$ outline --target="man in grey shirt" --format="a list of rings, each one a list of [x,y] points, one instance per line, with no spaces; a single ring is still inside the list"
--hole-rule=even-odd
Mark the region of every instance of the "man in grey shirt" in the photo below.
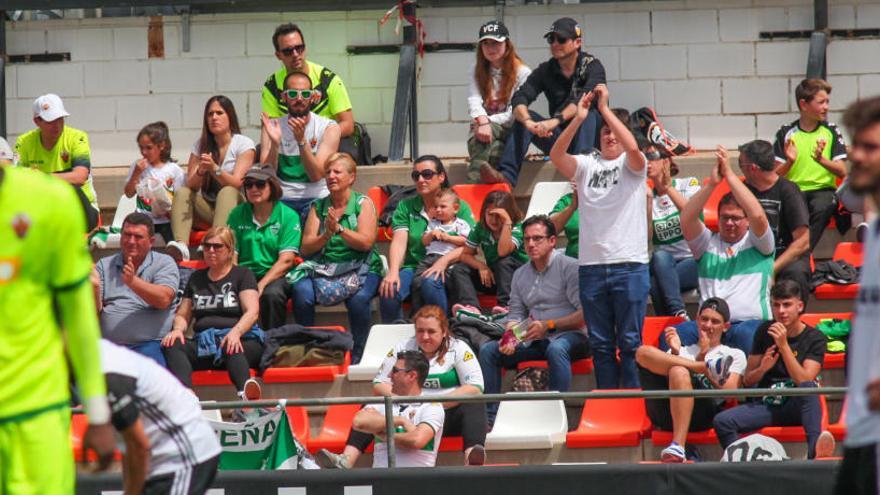
[[[530,261],[516,270],[512,278],[509,312],[506,323],[508,331],[501,340],[486,343],[479,349],[479,360],[484,376],[484,390],[486,394],[500,393],[501,367],[513,368],[522,361],[547,360],[549,372],[549,389],[562,392],[567,391],[571,383],[571,362],[589,356],[587,332],[580,303],[577,260],[556,251],[556,228],[546,214],[528,218],[523,224],[523,243]],[[520,340],[510,335],[512,327],[528,320],[527,327]],[[489,425],[494,423],[497,407],[496,403],[487,405]]]
[[[101,259],[96,264],[95,296],[103,336],[114,343],[125,346],[156,361],[164,367],[166,363],[161,348],[161,340],[171,328],[174,316],[173,302],[179,283],[179,270],[172,257],[151,250],[155,233],[152,218],[142,213],[132,213],[124,219],[121,236],[121,252]]]

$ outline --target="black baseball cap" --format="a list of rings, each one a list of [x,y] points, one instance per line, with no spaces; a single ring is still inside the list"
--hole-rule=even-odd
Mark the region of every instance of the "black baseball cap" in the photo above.
[[[554,33],[568,39],[579,39],[582,35],[582,31],[578,23],[573,19],[568,17],[564,17],[554,21],[549,30],[544,35],[545,38]]]
[[[509,37],[509,32],[503,22],[494,20],[487,22],[480,27],[478,35],[478,41],[482,41],[485,39],[491,39],[495,41],[502,42],[506,41]]]
[[[701,304],[698,314],[700,314],[706,309],[714,310],[720,314],[725,322],[730,322],[730,312],[729,307],[725,300],[717,297],[710,297]]]

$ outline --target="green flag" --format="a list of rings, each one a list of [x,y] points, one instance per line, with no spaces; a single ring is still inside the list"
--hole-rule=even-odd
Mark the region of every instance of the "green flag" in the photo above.
[[[297,469],[303,449],[292,433],[286,411],[282,408],[273,410],[267,414],[244,423],[233,423],[210,421],[220,442],[222,449],[219,470],[258,470]]]

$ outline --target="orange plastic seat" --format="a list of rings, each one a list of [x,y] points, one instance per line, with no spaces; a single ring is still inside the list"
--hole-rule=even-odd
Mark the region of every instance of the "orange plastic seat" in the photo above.
[[[207,231],[208,230],[192,230],[189,239],[189,248],[197,248],[202,242]]]
[[[376,208],[377,216],[381,214],[388,201],[389,197],[382,188],[378,186],[375,186],[368,189],[367,195],[373,202]],[[390,227],[379,226],[377,229],[377,242],[389,242],[392,238],[392,231]]]
[[[577,375],[590,374],[593,372],[593,362],[592,358],[584,358],[572,362],[571,367],[572,373]],[[548,368],[548,362],[545,360],[536,360],[532,361],[523,361],[517,364],[517,370],[521,370],[532,367],[541,368]]]
[[[497,296],[493,294],[479,294],[478,296],[479,304],[481,308],[486,308],[490,309],[497,305]]]
[[[216,386],[233,385],[226,370],[204,370],[202,371],[194,371],[192,374],[192,382],[193,386]],[[256,374],[255,370],[251,369],[249,375],[253,378]]]
[[[846,285],[840,285],[827,283],[819,286],[815,289],[814,294],[817,299],[829,300],[830,299],[855,299],[860,285],[857,283]],[[860,267],[863,263],[863,244],[856,242],[841,242],[836,246],[833,259],[847,261],[855,267]]]
[[[85,434],[88,427],[88,417],[84,414],[73,414],[71,417],[70,436],[75,462],[93,462],[97,461],[97,457],[94,451],[89,451],[85,460],[83,457],[82,447]],[[122,458],[122,454],[117,448],[114,453],[114,460],[120,461]]]
[[[806,313],[801,316],[801,321],[811,326],[815,327],[822,319],[831,319],[852,320],[852,312],[845,312],[843,313]],[[823,364],[823,369],[841,369],[845,367],[846,352],[832,353],[826,352]]]
[[[650,429],[651,425],[646,413],[644,398],[622,398],[620,399],[601,399],[585,400],[581,419],[577,429],[568,433],[566,437],[566,448],[620,447],[639,446],[642,440],[647,434]]]
[[[289,419],[291,431],[294,435],[304,446],[307,445],[310,437],[310,424],[306,408],[301,406],[286,406],[286,411]]]
[[[682,318],[673,316],[651,316],[645,317],[642,330],[642,341],[644,345],[657,346],[665,328],[686,321]]]
[[[310,438],[307,443],[308,449],[310,452],[314,453],[321,449],[326,449],[335,453],[341,453],[343,450],[350,431],[353,419],[355,415],[362,407],[358,404],[347,404],[345,405],[333,405],[329,406],[325,415],[324,420],[318,435]]]
[[[693,432],[689,432],[686,438],[686,442],[689,444],[718,444],[718,439],[716,434],[714,428],[708,430]],[[673,436],[671,431],[665,431],[654,429],[651,433],[651,440],[653,445],[658,446],[668,446],[672,441]]]
[[[346,351],[342,364],[335,365],[315,366],[281,367],[272,367],[267,369],[262,376],[264,383],[295,383],[318,382],[333,382],[338,375],[346,375],[351,362],[351,356],[349,351]],[[338,326],[319,327],[328,330],[333,330],[345,332],[345,328]]]
[[[207,263],[203,260],[183,260],[178,263],[179,266],[190,268],[197,270],[207,268]]]
[[[757,430],[760,434],[771,437],[781,442],[802,442],[806,441],[806,435],[803,426],[770,426]],[[819,395],[822,414],[821,429],[825,430],[829,429],[827,403],[824,395]]]
[[[506,183],[497,183],[495,184],[460,184],[451,186],[461,200],[467,202],[471,209],[475,220],[479,222],[483,202],[485,198],[490,192],[498,190],[511,192],[510,186]]]
[[[846,416],[848,407],[848,403],[845,399],[841,411],[840,416],[837,422],[829,424],[827,429],[833,435],[836,440],[841,441],[845,440],[846,436]]]

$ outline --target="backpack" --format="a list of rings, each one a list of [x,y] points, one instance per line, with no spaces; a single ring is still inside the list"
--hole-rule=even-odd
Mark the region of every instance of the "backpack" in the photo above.
[[[658,119],[654,110],[650,107],[642,107],[631,114],[630,118],[632,127],[639,130],[647,139],[650,143],[665,150],[671,155],[676,156],[691,154],[696,153],[691,145],[678,139],[666,130],[662,124]]]
[[[392,222],[392,217],[396,208],[400,201],[412,197],[416,196],[416,189],[414,185],[405,186],[397,185],[385,185],[380,187],[384,193],[388,195],[388,200],[382,210],[378,219],[378,226],[383,227],[390,227]]]

